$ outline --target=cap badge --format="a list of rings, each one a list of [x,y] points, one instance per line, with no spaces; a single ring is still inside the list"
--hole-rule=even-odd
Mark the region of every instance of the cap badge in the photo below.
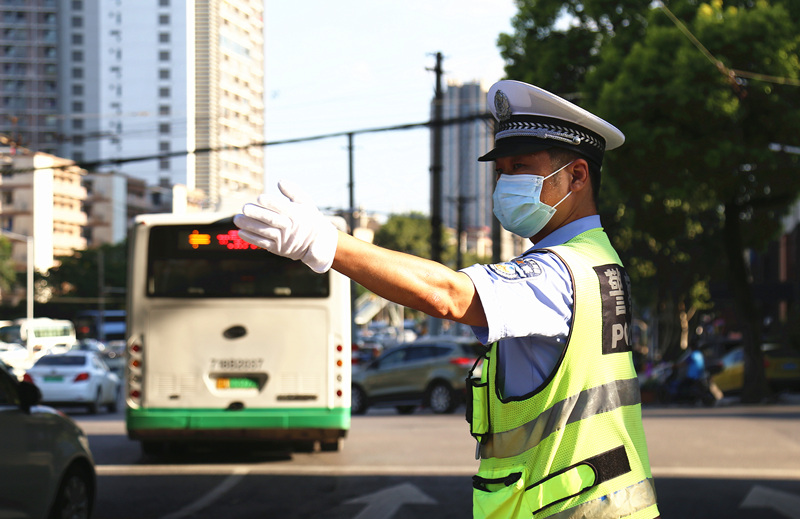
[[[507,96],[502,90],[497,90],[495,94],[494,100],[496,113],[498,118],[500,122],[510,119],[511,115],[512,115],[511,111],[509,98]]]

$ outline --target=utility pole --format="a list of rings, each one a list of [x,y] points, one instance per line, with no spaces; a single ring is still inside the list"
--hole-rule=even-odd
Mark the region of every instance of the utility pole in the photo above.
[[[355,226],[355,212],[354,187],[354,147],[353,143],[354,137],[354,132],[347,133],[348,141],[348,151],[349,173],[349,179],[348,183],[349,197],[348,224],[350,228],[350,235],[354,234]]]
[[[431,259],[437,262],[442,262],[442,196],[442,151],[443,109],[444,93],[442,87],[442,80],[443,72],[442,65],[443,57],[441,52],[436,52],[436,66],[433,70],[436,74],[436,81],[434,107],[432,122],[433,135],[432,144],[431,185]]]

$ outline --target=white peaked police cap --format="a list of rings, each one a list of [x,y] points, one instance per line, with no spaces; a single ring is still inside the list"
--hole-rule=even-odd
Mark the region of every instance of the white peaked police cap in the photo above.
[[[532,153],[554,147],[572,150],[601,166],[604,152],[621,146],[625,139],[624,134],[614,126],[584,109],[564,99],[538,87],[515,80],[503,80],[496,83],[490,88],[487,97],[492,113],[499,123],[499,128],[495,136],[495,148],[477,160],[490,161],[505,157]]]

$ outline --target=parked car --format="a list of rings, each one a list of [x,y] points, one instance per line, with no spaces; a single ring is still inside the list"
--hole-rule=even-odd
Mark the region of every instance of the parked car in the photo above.
[[[398,412],[405,414],[412,413],[418,407],[428,407],[436,413],[452,413],[465,399],[466,377],[485,347],[473,339],[446,336],[435,338],[425,338],[389,349],[362,369],[353,372],[352,379],[351,414],[364,414],[369,407],[395,407]]]
[[[95,497],[96,477],[93,460],[86,435],[69,417],[49,407],[38,405],[41,395],[37,387],[30,383],[17,381],[6,364],[0,361],[0,496],[0,517],[30,518],[67,517],[78,519],[88,519],[91,515]]]
[[[771,344],[764,344],[762,348],[764,359],[765,376],[771,389],[777,391],[788,389],[800,389],[800,352]],[[732,394],[742,390],[744,378],[744,351],[743,346],[737,346],[722,357],[719,362],[709,368],[712,373],[712,381],[723,393]]]
[[[86,407],[91,414],[97,413],[102,406],[107,406],[110,412],[116,412],[121,389],[121,382],[119,376],[114,374],[95,351],[74,350],[66,353],[42,356],[26,373],[23,379],[36,385],[42,393],[42,402],[52,405],[63,406],[77,405]]]

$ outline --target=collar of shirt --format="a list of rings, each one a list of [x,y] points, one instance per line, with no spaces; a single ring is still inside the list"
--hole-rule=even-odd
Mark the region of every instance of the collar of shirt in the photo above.
[[[526,254],[531,250],[554,246],[563,244],[582,233],[592,229],[601,227],[601,223],[599,215],[593,215],[584,217],[569,223],[557,229],[542,239],[527,251]]]

